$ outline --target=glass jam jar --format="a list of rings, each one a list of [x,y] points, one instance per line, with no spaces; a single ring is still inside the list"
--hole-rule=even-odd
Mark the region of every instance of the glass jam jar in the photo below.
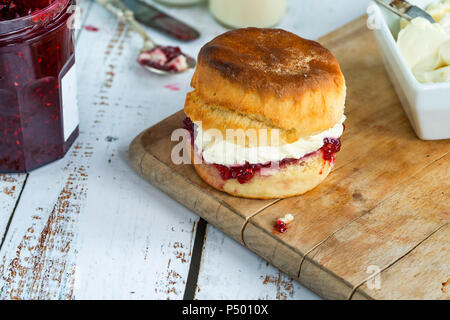
[[[75,0],[0,0],[0,172],[27,172],[64,156],[78,135],[78,112],[76,98],[76,78],[71,6],[75,4]]]

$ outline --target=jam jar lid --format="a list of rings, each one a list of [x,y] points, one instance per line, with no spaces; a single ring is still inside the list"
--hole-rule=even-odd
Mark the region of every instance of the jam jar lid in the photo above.
[[[32,33],[36,30],[48,25],[58,17],[60,16],[63,11],[69,4],[73,0],[53,0],[50,4],[40,9],[35,10],[30,14],[7,20],[0,20],[0,47],[1,45],[1,41],[15,38],[19,33],[21,37],[25,33]]]

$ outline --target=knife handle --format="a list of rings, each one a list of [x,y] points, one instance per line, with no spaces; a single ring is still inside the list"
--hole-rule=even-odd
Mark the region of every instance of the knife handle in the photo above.
[[[134,12],[136,20],[142,24],[152,28],[181,41],[191,41],[199,38],[201,33],[185,23],[169,15],[146,2],[139,0],[121,0],[125,6]]]

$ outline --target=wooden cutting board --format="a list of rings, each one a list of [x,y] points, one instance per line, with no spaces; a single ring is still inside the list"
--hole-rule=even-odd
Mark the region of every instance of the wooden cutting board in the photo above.
[[[170,158],[172,147],[178,142],[171,142],[171,131],[181,127],[184,116],[182,110],[140,134],[130,145],[130,158],[134,167],[141,175],[173,198],[205,219],[245,246],[323,297],[333,299],[450,299],[450,141],[421,141],[415,135],[388,78],[373,35],[366,27],[366,17],[363,17],[320,39],[321,43],[332,51],[340,62],[348,87],[346,131],[343,138],[343,147],[337,158],[336,167],[323,184],[304,195],[283,200],[251,200],[236,198],[212,189],[199,178],[191,165],[174,165]],[[284,235],[273,230],[275,220],[287,213],[293,214],[296,218]]]

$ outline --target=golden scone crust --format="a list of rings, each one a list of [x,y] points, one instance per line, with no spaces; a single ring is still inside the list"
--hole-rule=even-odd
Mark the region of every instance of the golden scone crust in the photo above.
[[[257,128],[280,129],[283,138],[289,144],[302,137],[309,136],[331,128],[341,120],[344,109],[346,90],[345,81],[338,63],[332,53],[317,42],[304,39],[292,33],[278,29],[246,28],[231,31],[219,36],[204,46],[199,53],[197,67],[190,85],[195,89],[186,99],[185,112],[193,121],[202,121],[203,129],[248,129]]]
[[[303,194],[313,189],[323,181],[331,171],[334,166],[334,162],[324,160],[321,153],[310,157],[303,162],[297,164],[289,165],[280,169],[272,175],[268,176],[255,175],[248,183],[240,184],[236,179],[232,179],[224,181],[220,175],[219,171],[212,165],[204,163],[198,164],[194,164],[195,169],[199,176],[208,184],[217,190],[222,191],[234,196],[257,199],[272,199],[285,198]]]

